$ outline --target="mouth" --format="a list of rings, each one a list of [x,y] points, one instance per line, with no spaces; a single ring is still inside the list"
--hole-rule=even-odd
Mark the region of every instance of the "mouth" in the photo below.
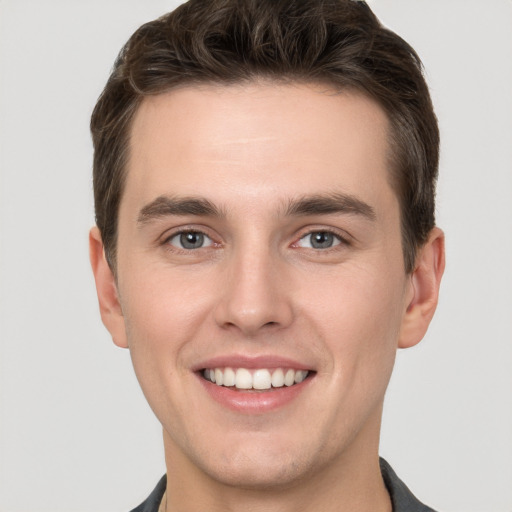
[[[296,404],[303,404],[312,399],[315,379],[317,371],[304,362],[272,355],[263,355],[252,357],[239,354],[229,354],[224,356],[219,356],[205,360],[192,369],[207,396],[223,408],[246,415],[260,415],[279,410],[284,407],[292,407]]]
[[[206,380],[217,385],[234,390],[247,391],[269,391],[285,387],[288,388],[301,383],[313,373],[308,370],[290,368],[259,368],[255,369],[224,367],[217,367],[215,368],[206,368],[201,370],[200,374]]]

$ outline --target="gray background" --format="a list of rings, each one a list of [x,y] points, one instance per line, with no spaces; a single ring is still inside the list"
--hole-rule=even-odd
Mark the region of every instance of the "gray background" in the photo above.
[[[91,146],[88,130],[89,115],[120,46],[141,23],[164,13],[177,4],[171,0],[93,0],[0,0],[0,505],[0,512],[127,511],[143,499],[164,471],[160,428],[146,404],[132,373],[128,352],[115,348],[101,324],[87,254],[87,232],[93,221],[91,182]],[[407,39],[422,56],[440,121],[443,140],[437,223],[446,230],[448,263],[438,312],[427,338],[416,348],[400,352],[388,395],[380,450],[417,495],[435,508],[448,512],[512,512],[512,64],[512,2],[508,0],[374,0],[371,4],[384,23]]]

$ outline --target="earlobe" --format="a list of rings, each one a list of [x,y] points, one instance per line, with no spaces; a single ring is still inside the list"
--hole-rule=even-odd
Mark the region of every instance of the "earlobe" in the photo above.
[[[123,348],[128,348],[124,319],[118,293],[115,277],[105,257],[101,235],[99,229],[95,226],[90,230],[89,237],[89,250],[90,260],[95,280],[100,312],[103,323],[111,335],[115,344]]]
[[[445,266],[444,233],[439,228],[435,228],[431,231],[428,241],[419,250],[416,261],[416,267],[410,277],[411,298],[408,302],[404,315],[398,344],[398,348],[406,348],[416,345],[424,337],[437,306],[440,284]]]

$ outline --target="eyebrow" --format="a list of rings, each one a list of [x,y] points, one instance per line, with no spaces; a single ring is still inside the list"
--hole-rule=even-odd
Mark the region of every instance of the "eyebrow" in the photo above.
[[[285,214],[291,216],[319,215],[324,214],[351,214],[360,215],[372,221],[376,219],[376,214],[373,207],[360,199],[352,195],[341,193],[331,193],[326,195],[316,195],[306,196],[289,202]]]
[[[138,223],[142,225],[146,224],[153,220],[168,216],[185,216],[189,215],[196,216],[202,216],[219,217],[224,216],[223,212],[218,209],[214,204],[205,198],[185,197],[180,198],[167,196],[160,196],[139,210]]]
[[[284,216],[298,216],[336,214],[351,214],[360,215],[370,220],[375,220],[376,216],[374,208],[365,202],[351,195],[342,193],[330,193],[305,196],[289,201],[284,211]],[[141,209],[138,218],[138,224],[143,225],[157,219],[169,216],[182,216],[225,217],[225,212],[217,207],[214,203],[205,198],[160,196]]]

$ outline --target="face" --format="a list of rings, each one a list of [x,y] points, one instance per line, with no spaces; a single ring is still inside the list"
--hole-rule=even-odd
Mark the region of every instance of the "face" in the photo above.
[[[188,87],[145,99],[134,119],[126,185],[119,213],[117,289],[105,321],[118,345],[129,347],[137,377],[150,404],[163,426],[167,458],[182,468],[224,483],[247,486],[279,486],[327,471],[377,451],[382,401],[415,292],[413,277],[404,273],[398,201],[389,183],[387,119],[379,105],[353,92],[336,93],[318,85],[261,85]]]

